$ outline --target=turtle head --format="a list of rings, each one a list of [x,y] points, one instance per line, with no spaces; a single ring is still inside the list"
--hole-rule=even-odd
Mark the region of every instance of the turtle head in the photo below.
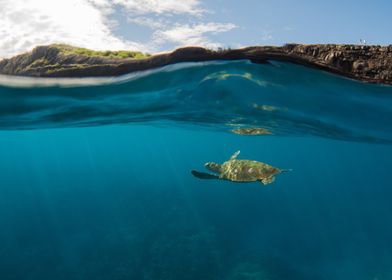
[[[220,173],[221,169],[221,165],[213,162],[207,162],[206,164],[205,162],[205,167],[209,170],[215,172]]]

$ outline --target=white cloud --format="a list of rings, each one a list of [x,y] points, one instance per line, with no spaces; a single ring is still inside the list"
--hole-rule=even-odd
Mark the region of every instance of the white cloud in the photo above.
[[[84,47],[88,47],[96,49],[138,49],[142,47],[139,43],[128,41],[113,35],[106,20],[106,9],[99,9],[88,1],[80,0],[54,1],[55,0],[0,0],[0,57],[8,57],[24,51],[28,50],[37,45],[55,43],[66,43]]]
[[[130,23],[136,24],[138,25],[145,26],[151,29],[161,29],[166,27],[169,23],[166,21],[162,19],[158,19],[149,17],[144,17],[141,16],[137,17],[130,17],[126,20]]]
[[[203,8],[200,0],[0,0],[0,57],[9,57],[29,50],[38,45],[44,45],[54,43],[63,43],[95,49],[131,49],[151,52],[158,51],[166,43],[181,45],[190,44],[194,45],[217,46],[208,36],[236,28],[233,24],[212,23],[184,24],[178,21],[185,19],[175,15],[187,15],[187,19],[200,21],[203,14],[208,11]],[[113,16],[118,8],[126,11],[130,23],[147,26],[154,30],[149,42],[138,42],[133,38],[129,40],[115,34],[113,30],[118,22]]]
[[[174,14],[181,14],[200,15],[206,11],[201,8],[201,4],[199,0],[112,0],[114,4],[122,5],[128,9],[128,11],[139,14],[146,14],[150,13],[161,14],[167,13]]]
[[[273,39],[273,37],[271,33],[272,32],[267,31],[263,31],[261,36],[261,40],[264,41],[268,41]]]
[[[201,45],[214,48],[221,46],[220,44],[212,42],[207,36],[207,34],[215,34],[229,31],[237,27],[235,25],[230,23],[226,24],[209,22],[211,23],[206,23],[190,25],[177,25],[170,29],[166,30],[160,30],[156,31],[153,35],[153,39],[156,44],[160,44],[170,42],[177,44],[177,46],[182,45]]]
[[[273,39],[272,35],[270,35],[272,34],[268,32],[264,32],[261,36],[261,40],[264,41],[268,41]]]
[[[290,32],[295,30],[294,26],[285,26],[284,28],[283,26],[283,31],[285,31]]]

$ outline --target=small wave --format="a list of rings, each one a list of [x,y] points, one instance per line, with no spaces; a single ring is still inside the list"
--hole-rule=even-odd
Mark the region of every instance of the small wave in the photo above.
[[[265,129],[276,135],[310,135],[352,141],[392,143],[392,87],[360,83],[319,71],[288,63],[273,62],[263,65],[253,64],[247,61],[224,62],[182,63],[153,70],[145,71],[114,78],[53,79],[0,76],[0,129],[6,130],[105,125],[110,124],[140,123],[177,124],[202,127],[223,131],[229,131],[236,127],[252,127]]]

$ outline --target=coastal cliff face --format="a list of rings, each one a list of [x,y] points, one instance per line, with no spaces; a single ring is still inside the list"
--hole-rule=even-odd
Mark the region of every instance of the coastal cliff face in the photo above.
[[[192,62],[218,60],[231,60],[248,59],[255,63],[268,63],[268,60],[286,61],[320,69],[357,80],[374,83],[392,84],[392,46],[334,45],[335,44],[321,45],[288,44],[282,47],[266,46],[257,46],[231,50],[232,49],[215,51],[199,47],[187,47],[178,49],[170,53],[159,54],[151,56],[138,53],[123,54],[127,52],[97,52],[84,49],[86,51],[74,51],[82,49],[61,45],[37,46],[33,51],[0,61],[0,74],[41,77],[92,77],[115,76],[159,67],[180,62]]]
[[[299,63],[308,64],[338,74],[359,80],[376,83],[392,84],[392,45],[386,46],[370,46],[348,45],[287,45],[284,49],[287,54]]]

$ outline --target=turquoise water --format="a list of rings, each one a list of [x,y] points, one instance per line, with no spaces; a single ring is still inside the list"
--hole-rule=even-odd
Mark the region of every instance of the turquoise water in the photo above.
[[[49,80],[0,77],[0,279],[176,279],[251,280],[284,279],[392,279],[392,193],[390,179],[392,163],[392,87],[363,84],[299,66],[274,62],[266,66],[240,62],[182,64],[113,79]],[[274,183],[264,187],[260,182],[242,184],[219,180],[200,180],[191,175],[192,168],[203,172],[206,161],[224,162],[237,150],[242,150],[238,158],[259,160],[280,168],[293,168],[292,172],[279,174]],[[261,127],[269,130],[273,135],[250,136],[233,134],[230,130],[241,127]]]

